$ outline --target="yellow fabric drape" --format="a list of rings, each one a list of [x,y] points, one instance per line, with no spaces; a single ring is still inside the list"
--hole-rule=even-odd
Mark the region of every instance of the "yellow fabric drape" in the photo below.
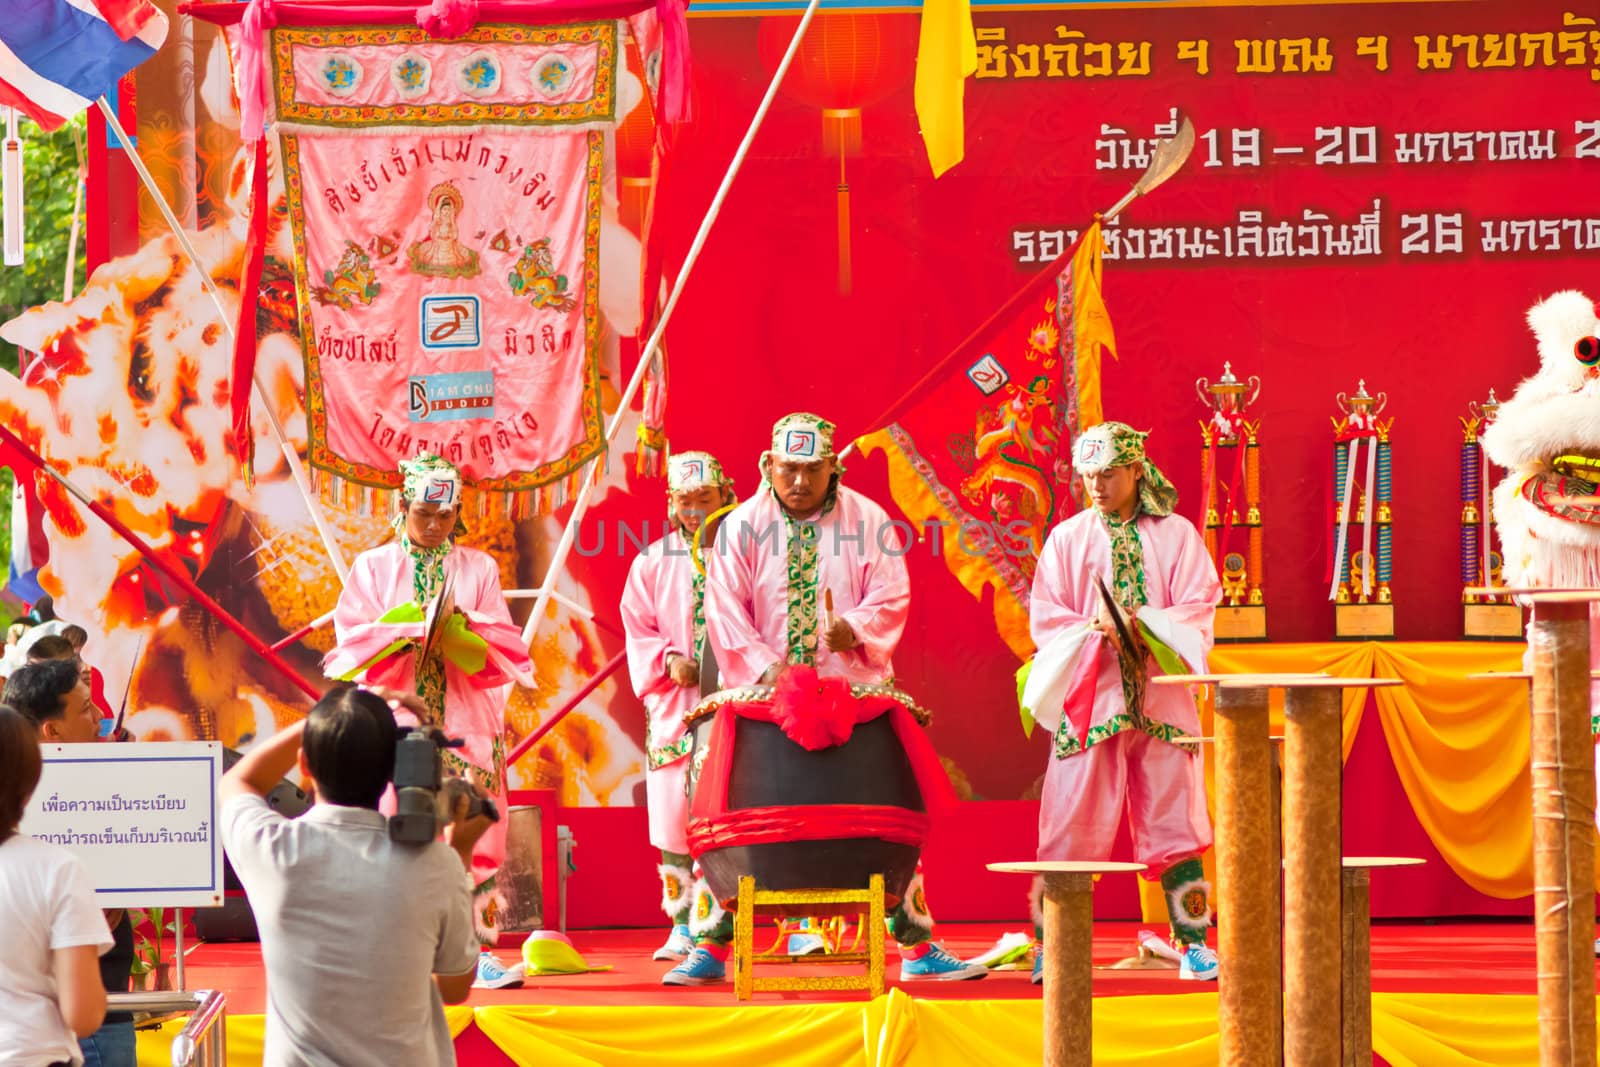
[[[734,1005],[681,1007],[628,1005],[568,1007],[504,1006],[446,1008],[453,1036],[473,1023],[514,1062],[542,1067],[624,1067],[665,1062],[692,1048],[697,1061],[719,1064],[777,1064],[810,1067],[1037,1067],[1043,1037],[1039,999],[990,1001],[922,1000],[896,989],[876,1000],[790,1005]],[[1537,998],[1532,996],[1419,993],[1377,993],[1372,1008],[1374,1051],[1396,1067],[1477,1067],[1537,1063]],[[1096,998],[1093,1003],[1094,1063],[1111,1067],[1212,1067],[1217,1058],[1217,994],[1204,993]],[[260,1067],[262,1015],[227,1017],[228,1067]],[[167,1067],[178,1021],[138,1034],[139,1067]]]
[[[1373,690],[1378,716],[1397,775],[1419,823],[1443,859],[1466,884],[1487,895],[1508,900],[1530,895],[1533,889],[1528,688],[1526,681],[1468,679],[1470,673],[1520,671],[1526,646],[1507,642],[1338,642],[1332,643],[1219,645],[1212,651],[1211,668],[1220,673],[1321,672],[1336,676],[1400,679],[1405,686]],[[1366,690],[1348,690],[1343,699],[1343,754],[1347,760],[1366,708]],[[1159,887],[1141,882],[1142,913],[1146,922],[1164,922],[1167,913]],[[1211,733],[1212,699],[1209,687],[1201,689],[1202,732]],[[1282,692],[1272,697],[1271,719],[1274,735],[1282,732]],[[1206,786],[1212,787],[1210,750],[1206,752]]]
[[[914,105],[933,175],[937,178],[964,158],[964,82],[977,68],[976,44],[969,0],[923,0],[914,83]]]
[[[1087,429],[1104,422],[1101,387],[1101,347],[1117,358],[1115,334],[1102,291],[1104,241],[1100,222],[1096,219],[1083,234],[1071,262],[1073,294],[1073,323],[1075,347],[1075,387],[1077,392],[1080,429]]]

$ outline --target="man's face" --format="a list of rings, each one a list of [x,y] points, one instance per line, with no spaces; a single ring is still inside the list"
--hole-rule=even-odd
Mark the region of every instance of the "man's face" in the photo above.
[[[437,548],[448,540],[457,520],[458,507],[416,502],[410,502],[405,510],[407,539],[420,548]]]
[[[823,504],[835,466],[833,459],[819,459],[806,462],[768,457],[768,477],[785,511],[797,518],[808,516],[818,510]]]
[[[46,721],[40,728],[43,739],[52,743],[81,743],[98,741],[101,717],[99,710],[93,705],[88,684],[81,681],[63,697],[64,711],[60,718]]]
[[[1124,518],[1131,515],[1137,492],[1140,474],[1136,463],[1105,468],[1082,476],[1086,493],[1093,504],[1104,513],[1117,515]]]
[[[692,489],[670,492],[670,504],[674,518],[691,537],[697,532],[709,514],[721,508],[726,502],[725,491],[719,486],[703,486]]]

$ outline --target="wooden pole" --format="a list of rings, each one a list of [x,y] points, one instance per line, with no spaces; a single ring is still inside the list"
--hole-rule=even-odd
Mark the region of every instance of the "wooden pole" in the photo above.
[[[1341,1003],[1341,690],[1333,685],[1289,689],[1286,694],[1284,801],[1285,904],[1284,967],[1286,1002],[1283,1061],[1290,1067],[1320,1067],[1340,1062],[1341,1021],[1334,1007]]]
[[[1280,877],[1277,860],[1276,822],[1267,800],[1273,795],[1274,757],[1269,739],[1267,688],[1218,686],[1215,704],[1215,828],[1218,898],[1225,903],[1219,914],[1218,949],[1224,964],[1219,975],[1219,1063],[1255,1067],[1278,1063],[1282,1056],[1282,994],[1280,912]]]
[[[1370,871],[1361,867],[1345,867],[1342,871],[1342,937],[1341,952],[1343,969],[1342,988],[1342,1057],[1340,1061],[1344,1067],[1370,1067],[1372,1061],[1370,914]]]
[[[1590,723],[1589,604],[1581,602],[1536,602],[1529,634],[1533,678],[1531,698],[1532,770],[1538,1006],[1541,1065],[1596,1063],[1595,975],[1591,944],[1595,872],[1593,740]]]
[[[1092,875],[1087,873],[1048,873],[1043,876],[1043,922],[1044,944],[1048,947],[1044,962],[1044,987],[1043,1062],[1046,1067],[1089,1067],[1092,1063]]]

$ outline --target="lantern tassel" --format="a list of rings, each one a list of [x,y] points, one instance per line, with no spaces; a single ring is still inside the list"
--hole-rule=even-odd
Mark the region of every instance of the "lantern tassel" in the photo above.
[[[850,195],[845,168],[845,155],[840,153],[840,178],[837,188],[838,283],[840,295],[847,296],[852,292]]]
[[[3,261],[5,266],[18,266],[24,263],[23,163],[22,146],[19,138],[17,108],[8,108],[7,129],[0,166],[0,198],[3,202]]]

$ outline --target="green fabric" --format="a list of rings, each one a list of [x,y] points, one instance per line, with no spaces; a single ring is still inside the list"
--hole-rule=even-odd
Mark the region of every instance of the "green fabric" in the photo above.
[[[1136,624],[1152,655],[1164,674],[1171,675],[1187,674],[1191,670],[1174,649],[1159,640],[1144,622],[1138,620]]]
[[[1015,671],[1015,676],[1017,700],[1022,726],[1025,738],[1030,738],[1035,725],[1035,720],[1031,710],[1024,705],[1023,697],[1034,662],[1031,656]]]
[[[909,914],[903,900],[888,917],[888,925],[890,934],[901,947],[910,947],[929,940],[931,936],[931,931],[918,924]]]
[[[1099,514],[1110,539],[1111,571],[1110,590],[1113,598],[1125,614],[1132,618],[1148,600],[1141,542],[1137,527],[1140,508],[1136,507],[1133,516],[1125,520],[1104,512]],[[1140,669],[1141,664],[1135,662],[1130,654],[1117,656],[1125,708],[1136,721],[1143,719],[1144,682]]]
[[[791,516],[779,503],[786,526],[786,568],[787,602],[786,629],[787,663],[815,666],[818,637],[818,563],[821,532],[817,521],[801,521]],[[837,495],[830,492],[818,516],[818,521],[833,509],[837,501]]]
[[[340,681],[352,681],[375,664],[398,652],[410,643],[410,639],[400,639],[392,643],[368,660],[349,671],[336,677]],[[377,621],[388,623],[416,623],[422,620],[423,614],[419,605],[408,602],[390,609],[380,616]]]
[[[1132,716],[1124,712],[1113,716],[1104,722],[1090,726],[1081,745],[1063,716],[1063,726],[1057,730],[1054,740],[1054,757],[1065,758],[1128,729],[1138,729],[1156,739],[1176,744],[1179,738],[1186,735],[1186,731],[1155,719],[1147,718],[1137,722]]]
[[[439,650],[444,659],[468,675],[475,675],[484,670],[487,662],[487,642],[469,629],[468,620],[462,615],[454,614],[445,622],[439,641]]]

